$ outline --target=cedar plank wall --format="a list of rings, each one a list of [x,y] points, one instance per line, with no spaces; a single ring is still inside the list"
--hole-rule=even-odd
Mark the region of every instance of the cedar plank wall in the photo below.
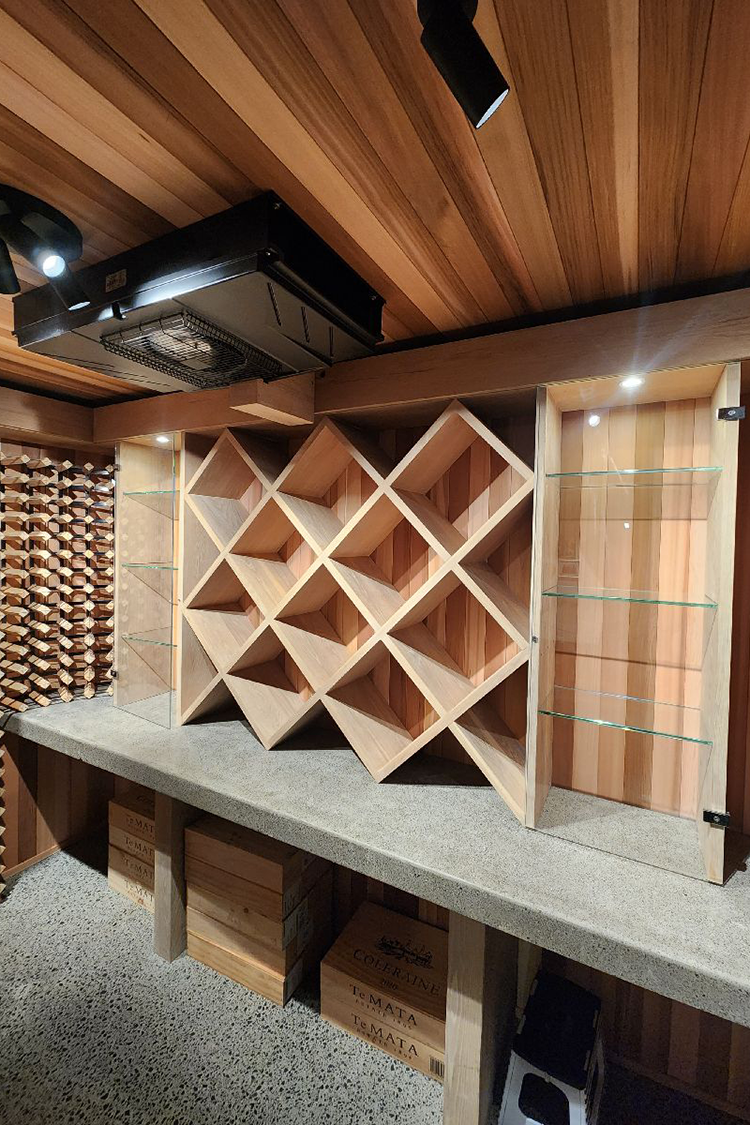
[[[129,786],[123,779],[6,732],[4,761],[5,807],[5,879],[72,842],[105,825],[107,820],[107,803],[110,797]]]

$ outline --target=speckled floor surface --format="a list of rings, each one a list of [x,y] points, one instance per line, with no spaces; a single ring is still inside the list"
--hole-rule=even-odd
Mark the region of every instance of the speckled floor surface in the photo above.
[[[57,855],[18,877],[0,914],[0,1125],[351,1125],[440,1125],[442,1090],[433,1082],[319,1020],[314,981],[307,984],[283,1011],[185,956],[168,967],[150,952],[151,917],[109,889],[89,852],[85,862],[71,855]],[[730,1125],[732,1119],[610,1068],[600,1125]]]

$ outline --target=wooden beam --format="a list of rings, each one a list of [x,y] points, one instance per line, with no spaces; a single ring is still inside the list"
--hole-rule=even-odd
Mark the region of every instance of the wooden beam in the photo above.
[[[266,383],[259,379],[236,384],[230,388],[229,403],[232,409],[240,411],[260,420],[274,422],[284,426],[312,425],[314,421],[315,371],[307,371],[296,375]]]
[[[86,405],[73,404],[11,388],[0,387],[0,439],[66,447],[94,448],[93,409]]]
[[[154,950],[157,955],[170,962],[179,957],[186,948],[186,896],[184,866],[184,827],[194,813],[191,807],[156,790],[155,797],[155,857],[154,880]]]
[[[510,1039],[514,1027],[517,995],[518,942],[510,936],[452,911],[450,917],[445,1052],[444,1125],[488,1125],[497,1071],[506,1065]]]
[[[159,394],[133,401],[94,408],[94,441],[105,444],[137,437],[187,430],[198,432],[233,426],[273,429],[279,426],[303,425],[311,410],[302,396],[291,396],[286,392],[272,390],[277,384],[263,384],[253,380],[233,386],[200,391]],[[265,390],[255,390],[258,385]]]
[[[385,354],[335,365],[316,387],[316,411],[320,414],[352,413],[431,402],[438,403],[456,397],[470,399],[570,380],[727,362],[750,356],[750,290],[742,289],[557,323]]]

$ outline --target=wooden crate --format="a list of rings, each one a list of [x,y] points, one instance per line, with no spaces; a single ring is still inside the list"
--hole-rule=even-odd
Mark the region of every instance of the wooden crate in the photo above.
[[[288,974],[311,943],[318,942],[321,934],[328,940],[331,928],[332,908],[332,871],[324,874],[295,911],[288,917],[294,920],[289,927],[237,906],[233,903],[210,896],[188,885],[187,894],[187,928],[197,936],[222,946],[229,951],[255,959],[273,971]],[[196,901],[204,910],[195,906]]]
[[[127,896],[137,903],[153,912],[154,866],[116,847],[110,845],[108,853],[108,883],[112,889]]]
[[[436,1078],[442,1078],[442,1065],[444,1060],[448,935],[445,931],[391,911],[372,903],[364,903],[324,959],[321,966],[321,1016]]]
[[[332,877],[329,869],[321,878],[305,900],[308,904],[307,923],[298,928],[296,935],[284,948],[265,945],[217,920],[202,914],[188,905],[188,953],[196,959],[276,1003],[285,1005],[305,975],[319,960],[331,940],[331,903]]]
[[[154,908],[153,896],[154,880],[154,794],[140,789],[134,789],[109,801],[109,849],[108,882],[111,888],[152,912]]]
[[[137,790],[132,790],[114,799],[109,802],[109,825],[138,838],[148,841],[153,844],[155,836],[154,819],[154,793]]]
[[[212,816],[206,816],[185,830],[186,880],[189,886],[204,891],[252,913],[256,913],[280,923],[299,905],[329,867],[327,862],[302,851],[253,831]]]
[[[303,979],[319,959],[321,951],[310,945],[287,974],[276,972],[258,960],[240,955],[188,931],[187,938],[187,952],[189,956],[224,976],[228,977],[252,991],[283,1007],[292,996]]]

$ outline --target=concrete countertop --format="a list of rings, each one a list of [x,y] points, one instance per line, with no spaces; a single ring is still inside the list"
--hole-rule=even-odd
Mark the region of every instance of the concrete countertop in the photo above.
[[[114,708],[108,697],[15,714],[6,723],[9,730],[31,740],[297,846],[568,957],[708,1012],[750,1026],[750,872],[739,872],[722,888],[522,828],[490,787],[450,784],[439,759],[423,759],[378,786],[347,745],[318,745],[313,735],[289,748],[266,752],[242,720],[210,721],[168,731]]]

